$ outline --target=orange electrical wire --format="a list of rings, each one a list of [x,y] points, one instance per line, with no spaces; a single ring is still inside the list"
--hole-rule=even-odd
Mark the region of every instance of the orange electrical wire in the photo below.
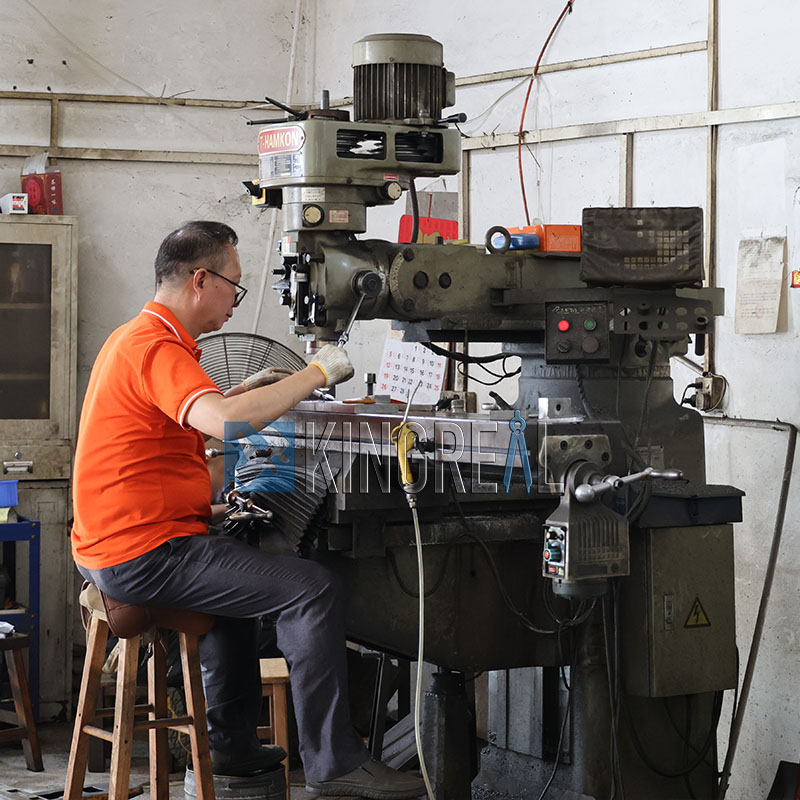
[[[537,76],[540,64],[547,47],[555,32],[567,13],[571,13],[574,0],[567,0],[567,3],[553,26],[542,48],[535,65],[528,87],[521,117],[518,138],[518,161],[521,190],[526,220],[526,224],[531,225],[525,189],[522,161],[522,137],[524,129],[524,124],[528,103],[534,80]]]

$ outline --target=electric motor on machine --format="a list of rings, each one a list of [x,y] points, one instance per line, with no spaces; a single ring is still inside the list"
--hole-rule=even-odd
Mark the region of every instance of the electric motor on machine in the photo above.
[[[443,68],[443,45],[426,35],[392,33],[370,35],[356,42],[353,47],[354,89],[354,121],[402,121],[410,123],[432,124],[442,117],[442,109],[455,103],[455,75]]]

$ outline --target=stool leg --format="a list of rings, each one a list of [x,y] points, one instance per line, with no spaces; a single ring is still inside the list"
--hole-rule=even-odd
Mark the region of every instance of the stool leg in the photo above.
[[[194,775],[198,800],[215,800],[212,770],[211,766],[205,703],[200,670],[200,662],[197,636],[180,632],[179,637],[186,699],[187,713],[192,717],[193,723],[190,727],[190,737]]]
[[[136,679],[138,661],[139,637],[120,640],[120,655],[118,669],[109,789],[109,800],[127,800],[129,792],[129,785],[134,726]]]
[[[108,627],[106,622],[93,614],[88,626],[87,648],[76,712],[65,785],[64,800],[81,800],[88,756],[90,736],[83,731],[84,725],[93,724],[95,717],[97,698],[100,685],[102,667],[105,660],[105,649],[108,636]]]
[[[166,659],[164,634],[158,630],[154,641],[152,653],[148,663],[148,702],[154,709],[149,715],[150,719],[162,719],[168,716],[166,677]],[[169,800],[169,775],[168,762],[169,756],[167,730],[163,728],[149,729],[150,800]]]
[[[27,678],[21,649],[15,649],[4,652],[10,680],[15,712],[20,724],[26,728],[26,737],[22,739],[22,743],[27,769],[31,771],[43,771],[43,766],[35,721],[33,715]]]
[[[277,683],[272,686],[271,708],[271,712],[273,732],[273,742],[278,745],[284,748],[287,753],[284,763],[287,791],[289,786],[289,755],[287,704],[286,683]]]

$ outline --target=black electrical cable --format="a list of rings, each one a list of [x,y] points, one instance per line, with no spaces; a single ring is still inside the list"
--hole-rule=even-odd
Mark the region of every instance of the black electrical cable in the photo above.
[[[651,351],[648,366],[641,411],[637,431],[633,441],[633,449],[635,451],[644,427],[645,421],[648,414],[649,400],[649,394],[651,385],[655,370],[655,366],[659,344],[657,341],[651,341]]]
[[[410,243],[414,244],[418,243],[420,217],[419,216],[419,210],[418,199],[415,184],[415,179],[412,177],[409,182],[409,186],[412,210],[412,230],[410,239]]]
[[[558,617],[553,608],[549,582],[542,583],[544,606],[548,614],[560,628],[576,627],[586,621],[594,609],[596,604],[596,599],[594,599],[587,605],[585,600],[581,600],[573,617],[565,619]]]
[[[419,592],[408,587],[401,577],[394,553],[391,548],[387,548],[386,555],[396,580],[401,590],[406,594],[414,598],[419,598]],[[448,545],[439,575],[433,586],[424,592],[424,597],[427,598],[434,594],[440,587],[444,579],[451,551],[455,540],[453,540]]]
[[[694,771],[704,761],[715,738],[722,706],[722,692],[715,692],[714,704],[712,708],[712,719],[708,735],[694,760],[683,768],[679,770],[668,770],[659,766],[655,765],[644,749],[635,727],[627,701],[621,704],[625,719],[631,734],[631,740],[637,753],[644,764],[654,773],[665,778],[679,778]]]
[[[562,744],[567,723],[571,710],[573,698],[573,693],[567,686],[568,696],[567,705],[565,709],[560,729],[559,737],[556,750],[556,757],[552,772],[539,797],[538,800],[544,800],[547,793],[555,778],[560,762]]]
[[[465,530],[458,538],[465,537],[470,539],[476,543],[484,554],[493,576],[502,600],[511,613],[527,628],[536,633],[544,635],[551,635],[558,633],[556,629],[551,630],[541,628],[535,625],[526,614],[518,609],[509,595],[503,583],[493,556],[491,552],[484,541],[473,533],[454,489],[451,475],[450,490],[451,496],[460,516]]]
[[[653,488],[651,481],[647,480],[641,484],[638,494],[625,515],[631,525],[635,524],[639,519],[644,511],[651,497]]]
[[[609,608],[611,597],[607,595],[601,603],[602,609],[603,637],[605,650],[606,672],[609,700],[610,726],[609,757],[611,770],[611,787],[609,800],[614,800],[617,796],[617,785],[619,770],[617,739],[617,720],[615,698],[615,684],[613,656],[614,651],[611,639],[611,626]]]
[[[696,756],[699,752],[699,748],[692,744],[691,740],[687,738],[686,732],[681,730],[674,718],[669,706],[669,698],[666,697],[662,699],[662,705],[673,729],[683,742],[685,746],[692,750]],[[717,772],[717,767],[706,758],[704,762],[713,772]]]
[[[506,379],[502,378],[492,381],[484,381],[475,377],[474,375],[470,375],[468,379],[472,381],[483,386],[492,387],[497,385]],[[459,370],[459,374],[464,375],[466,374],[463,370]]]
[[[691,403],[691,398],[687,399],[686,395],[689,390],[693,388],[698,389],[702,384],[696,381],[691,383],[690,383],[684,388],[679,405],[683,406],[683,405]]]
[[[463,353],[451,352],[439,347],[431,342],[424,342],[423,345],[436,354],[454,360],[470,364],[474,364],[489,363],[502,360],[509,357],[507,353],[501,353],[488,356],[471,356]]]
[[[483,371],[495,377],[511,378],[521,373],[521,365],[511,372],[510,373],[506,366],[506,361],[510,358],[518,356],[506,356],[502,361],[501,367],[502,371],[502,375],[495,373],[483,364],[478,365]]]

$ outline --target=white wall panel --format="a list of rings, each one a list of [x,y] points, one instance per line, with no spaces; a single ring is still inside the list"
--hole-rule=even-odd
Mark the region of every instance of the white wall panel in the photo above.
[[[192,219],[216,219],[230,224],[240,236],[239,252],[243,271],[241,283],[251,291],[224,330],[250,331],[254,314],[259,280],[263,268],[268,230],[268,214],[252,207],[242,193],[241,181],[251,176],[247,167],[209,166],[198,167],[186,164],[124,164],[110,171],[104,162],[65,162],[64,189],[65,203],[71,212],[88,223],[80,226],[79,257],[79,392],[85,388],[89,370],[102,343],[112,330],[136,314],[147,300],[152,299],[154,286],[153,263],[158,246],[165,235],[185,221]],[[270,290],[267,294],[259,333],[284,341],[287,337],[285,315],[279,308],[277,295]]]
[[[647,116],[656,116],[704,110],[706,106],[705,51],[539,75],[534,84],[525,117],[525,129],[548,128]],[[458,88],[455,110],[468,114],[468,119],[461,127],[469,136],[518,131],[528,83],[524,79]],[[500,100],[489,114],[484,113]]]
[[[800,51],[796,45],[796,37],[800,27],[800,5],[794,0],[777,0],[763,10],[741,0],[735,2],[721,2],[719,20],[720,74],[720,108],[728,108],[794,101],[800,96]]]
[[[445,63],[457,76],[533,66],[544,42],[565,4],[562,0],[544,0],[535,4],[521,5],[513,0],[497,0],[491,3],[475,0],[467,0],[456,5],[448,3],[398,3],[382,0],[367,5],[352,0],[334,3],[317,2],[317,33],[318,87],[334,89],[337,95],[350,94],[351,80],[348,76],[352,43],[368,34],[390,32],[424,33],[443,43]],[[642,3],[631,0],[576,0],[572,11],[554,37],[543,64],[701,40],[706,38],[706,3],[678,0],[667,4]]]
[[[89,0],[65,3],[60,0],[24,0],[0,4],[0,51],[4,52],[0,88],[7,90],[105,93],[160,96],[186,92],[183,97],[246,99],[285,91],[294,4],[290,0],[256,4],[243,0],[228,0],[224,3],[177,0],[168,3]]]
[[[78,147],[240,153],[255,157],[258,127],[246,126],[246,119],[264,119],[264,111],[224,108],[207,108],[147,105],[85,103],[68,102],[61,105],[59,146]]]
[[[619,206],[619,137],[602,137],[577,141],[548,143],[530,147],[533,154],[523,148],[523,164],[530,219],[537,217],[548,223],[580,224],[584,206]],[[498,150],[473,151],[471,158],[471,224],[470,241],[477,243],[483,242],[486,230],[495,225],[521,226],[526,224],[521,196],[516,147]]]
[[[648,132],[635,135],[634,143],[633,172],[633,205],[638,206],[706,206],[707,158],[706,152],[708,136],[706,129],[689,129],[681,131]]]
[[[27,101],[5,100],[0,102],[0,144],[15,145],[30,145],[46,147],[49,141],[50,129],[50,103],[46,101]]]

